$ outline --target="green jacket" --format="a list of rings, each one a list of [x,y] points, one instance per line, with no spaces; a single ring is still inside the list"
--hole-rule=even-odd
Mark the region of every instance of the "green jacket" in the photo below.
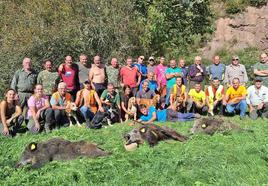
[[[21,69],[16,71],[13,77],[11,85],[11,88],[17,91],[18,92],[32,93],[34,89],[34,87],[37,81],[37,73],[33,70],[29,73],[25,72],[24,69]]]
[[[38,85],[39,84],[42,84],[43,86],[43,88],[45,95],[52,95],[53,92],[57,89],[57,85],[60,81],[60,78],[57,72],[50,72],[46,70],[41,71],[38,75],[37,80]]]

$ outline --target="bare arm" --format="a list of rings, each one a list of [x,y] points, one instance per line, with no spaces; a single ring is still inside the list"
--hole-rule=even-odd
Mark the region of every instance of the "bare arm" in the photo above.
[[[0,112],[1,115],[0,116],[2,124],[3,124],[3,128],[8,128],[7,124],[6,120],[7,122],[6,115],[5,117],[6,113],[7,102],[6,101],[2,101],[0,106],[0,110],[1,114]]]
[[[156,119],[156,112],[153,112],[152,114],[152,118],[149,120],[145,122],[142,123],[146,124],[149,124],[155,121]]]
[[[101,100],[96,92],[94,92],[94,97],[99,107],[99,111],[100,109],[103,113],[104,110],[102,106],[102,104]]]
[[[11,118],[9,120],[11,121],[16,118],[22,114],[22,110],[20,106],[18,105],[16,105],[15,108],[15,112]]]
[[[168,73],[170,74],[166,74],[165,76],[167,80],[169,79],[173,79],[171,78],[175,77],[175,73]]]
[[[92,81],[93,79],[94,74],[92,68],[89,70],[89,78],[88,78],[91,83],[92,88],[95,89],[95,87]]]
[[[141,79],[141,75],[142,74],[138,73],[138,80],[136,86],[138,87],[140,85]]]

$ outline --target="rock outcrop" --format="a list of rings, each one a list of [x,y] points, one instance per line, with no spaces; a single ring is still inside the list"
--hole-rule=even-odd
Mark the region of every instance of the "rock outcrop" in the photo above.
[[[260,50],[264,50],[268,49],[268,5],[261,8],[248,7],[245,12],[237,15],[233,18],[221,18],[216,21],[216,30],[213,38],[202,51],[203,55],[207,58],[211,58],[216,52],[224,48],[225,48],[231,51],[240,50],[249,47],[256,47],[260,49]]]

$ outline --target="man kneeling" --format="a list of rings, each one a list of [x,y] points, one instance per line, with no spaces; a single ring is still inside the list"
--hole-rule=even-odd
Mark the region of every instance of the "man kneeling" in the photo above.
[[[173,122],[182,121],[189,121],[194,119],[195,118],[200,118],[200,114],[188,113],[181,113],[176,111],[170,107],[167,109],[160,110],[156,110],[155,107],[152,106],[148,108],[146,105],[140,105],[140,111],[142,114],[142,115],[138,121],[143,123],[146,124],[153,123],[151,122],[157,121],[162,122],[169,121]]]

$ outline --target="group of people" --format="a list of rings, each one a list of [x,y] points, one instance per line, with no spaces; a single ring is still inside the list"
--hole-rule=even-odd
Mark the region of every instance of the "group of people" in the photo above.
[[[23,68],[16,71],[13,78],[9,89],[5,92],[5,97],[0,106],[0,132],[6,136],[12,135],[19,131],[23,122],[26,121],[28,130],[35,134],[43,130],[47,132],[54,128],[58,128],[62,126],[68,126],[68,119],[65,111],[70,103],[75,103],[82,118],[88,126],[97,113],[106,112],[112,108],[118,111],[121,123],[125,118],[126,113],[130,117],[137,114],[140,122],[149,123],[156,121],[187,121],[207,114],[212,116],[216,114],[225,115],[239,113],[241,120],[245,117],[248,107],[250,118],[255,119],[259,117],[268,118],[268,59],[267,54],[261,53],[260,60],[253,67],[253,72],[255,76],[254,83],[246,89],[249,80],[245,66],[239,62],[239,56],[232,56],[232,61],[230,65],[226,66],[222,63],[219,56],[214,56],[211,65],[205,67],[200,56],[195,56],[193,64],[187,67],[184,59],[171,59],[166,67],[165,56],[160,56],[158,65],[154,57],[149,57],[146,65],[144,56],[139,56],[134,64],[132,57],[127,57],[125,66],[120,67],[117,58],[112,58],[109,65],[102,64],[100,56],[95,56],[91,65],[86,54],[79,55],[79,62],[74,63],[72,56],[66,56],[64,63],[59,65],[57,72],[53,72],[53,62],[48,59],[43,62],[44,70],[38,73],[33,69],[30,58],[23,58]],[[136,114],[129,107],[129,100],[135,96],[135,105],[138,109]],[[206,85],[208,79],[210,83]]]

